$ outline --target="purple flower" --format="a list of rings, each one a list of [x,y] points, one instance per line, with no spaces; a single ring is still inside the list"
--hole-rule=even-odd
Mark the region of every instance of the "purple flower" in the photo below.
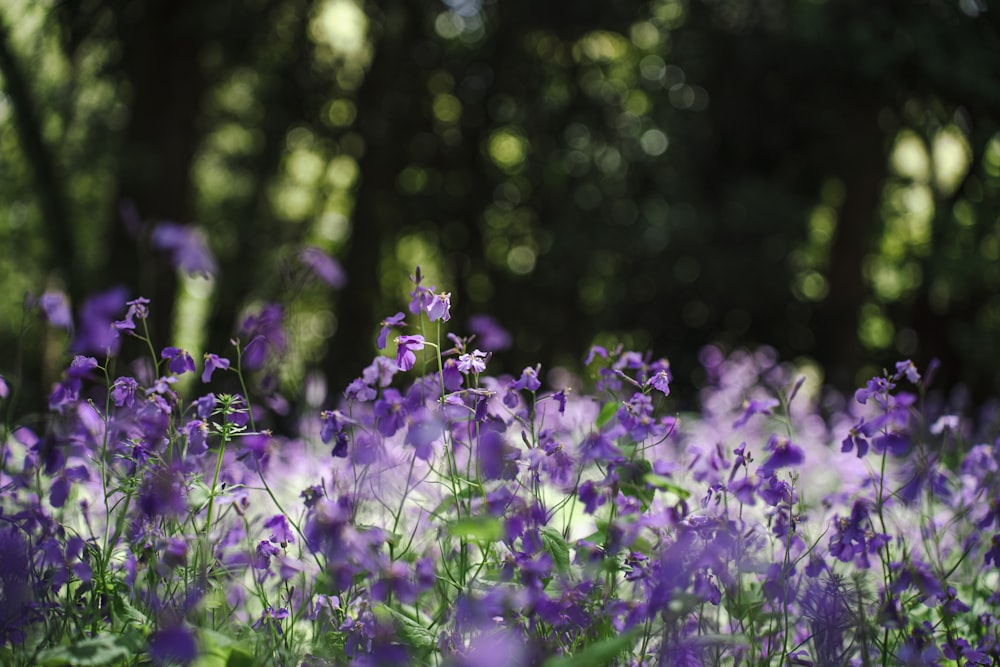
[[[294,534],[290,525],[286,517],[282,514],[278,514],[265,521],[263,527],[272,531],[268,539],[274,543],[284,545],[295,542]]]
[[[79,313],[79,324],[76,338],[72,346],[72,351],[82,353],[105,354],[109,352],[113,355],[117,353],[119,345],[118,332],[112,324],[116,317],[121,313],[122,307],[127,298],[128,291],[123,287],[116,287],[94,295],[84,302]]]
[[[438,321],[450,321],[450,303],[451,293],[434,293],[426,307],[426,311],[431,322]]]
[[[198,656],[198,647],[193,631],[187,626],[180,624],[162,628],[151,635],[148,651],[151,659],[157,666],[174,665],[190,665]]]
[[[609,461],[617,461],[623,458],[622,452],[602,433],[598,432],[592,432],[580,443],[579,448],[582,460],[587,461],[591,461],[595,460],[604,462]]]
[[[1000,533],[992,535],[991,542],[991,546],[985,555],[984,560],[984,564],[988,565],[991,561],[994,566],[1000,568]]]
[[[201,228],[169,222],[159,223],[153,230],[151,240],[153,248],[170,252],[173,267],[192,275],[200,275],[207,278],[217,273],[217,267],[215,259],[209,247],[205,233]]]
[[[866,388],[858,389],[855,393],[855,400],[861,404],[866,404],[869,398],[873,398],[883,409],[887,409],[890,392],[895,388],[895,385],[887,379],[882,377],[874,377],[867,382]]]
[[[770,415],[772,414],[771,410],[781,404],[777,399],[766,399],[761,401],[753,400],[748,403],[742,415],[733,424],[733,428],[740,428],[745,425],[752,416],[757,414]]]
[[[592,363],[595,357],[599,356],[606,360],[608,359],[608,353],[607,349],[599,345],[593,345],[589,351],[584,361],[584,366],[587,367]]]
[[[896,363],[895,367],[896,373],[892,379],[897,380],[905,376],[910,383],[916,384],[920,381],[921,377],[915,365],[911,360],[907,359]]]
[[[489,352],[498,352],[511,348],[512,340],[510,334],[500,326],[496,319],[488,315],[476,315],[469,318],[467,325],[469,330],[474,334],[480,347]]]
[[[174,347],[165,347],[161,353],[161,358],[169,360],[168,366],[171,372],[177,375],[181,375],[187,372],[195,372],[195,364],[193,359],[187,351]]]
[[[253,567],[257,569],[267,571],[270,567],[272,557],[276,557],[282,554],[281,548],[271,541],[263,540],[258,543],[253,559]],[[262,581],[267,576],[267,572],[263,572],[260,577]]]
[[[395,315],[391,316],[382,322],[380,330],[377,339],[377,349],[384,350],[387,343],[387,337],[391,327],[397,327],[404,323],[405,318],[405,314],[401,312],[397,312]]]
[[[311,270],[321,280],[330,286],[339,289],[344,287],[347,281],[345,272],[339,262],[320,248],[312,246],[307,246],[302,249],[299,254],[300,261]]]
[[[897,595],[911,587],[919,591],[923,600],[931,599],[941,599],[945,597],[945,593],[938,578],[933,574],[927,564],[916,560],[904,563],[891,563],[891,569],[897,574],[889,590]]]
[[[403,398],[397,389],[389,388],[384,391],[382,398],[375,402],[373,413],[377,420],[377,426],[379,433],[386,437],[390,437],[405,425],[406,412],[403,405]]]
[[[377,384],[381,387],[387,387],[391,383],[394,376],[400,369],[392,359],[386,356],[379,355],[374,358],[371,364],[362,371],[362,379],[364,383],[372,387]]]
[[[73,325],[72,317],[67,296],[63,292],[55,290],[48,290],[38,300],[38,304],[47,320],[51,326],[64,329],[68,331],[72,329]]]
[[[215,394],[209,393],[197,399],[193,403],[198,417],[203,420],[209,419],[215,407],[216,401]]]
[[[0,398],[4,399],[8,398],[9,394],[9,388],[5,379],[0,375]]]
[[[220,357],[213,353],[206,353],[204,356],[204,369],[200,379],[204,384],[209,382],[215,370],[225,370],[230,368],[231,363],[229,359]]]
[[[531,392],[535,392],[541,387],[541,383],[537,376],[540,371],[540,363],[534,367],[526,367],[522,372],[520,378],[511,384],[511,388],[515,390],[521,390],[526,389]]]
[[[666,396],[670,395],[669,383],[673,380],[668,369],[661,369],[649,378],[646,385],[658,390]]]
[[[779,468],[801,465],[805,458],[803,450],[787,439],[772,435],[765,448],[771,455],[760,465],[759,472],[764,476],[770,476]]]
[[[425,342],[423,336],[419,335],[406,335],[397,337],[397,352],[396,363],[400,370],[405,371],[412,369],[416,361],[415,351],[423,349]]]
[[[442,424],[425,409],[420,409],[410,415],[407,431],[404,440],[404,444],[414,447],[416,457],[428,461],[433,453],[433,445],[443,433]]]
[[[111,398],[117,407],[133,407],[135,394],[138,387],[137,381],[131,377],[118,377],[112,386]]]
[[[355,378],[347,387],[344,393],[348,400],[363,402],[367,402],[376,398],[378,394],[375,389],[368,384],[361,378]]]
[[[484,372],[486,367],[486,360],[487,354],[476,348],[472,353],[462,354],[458,360],[458,369],[461,373],[466,374],[470,372],[477,374]]]
[[[858,567],[867,568],[869,565],[868,554],[875,553],[890,540],[887,535],[875,533],[872,529],[869,517],[869,508],[867,502],[862,499],[858,499],[853,503],[850,518],[836,517],[834,521],[835,532],[829,540],[829,550],[831,555],[843,562],[849,562],[853,560]]]
[[[147,319],[149,314],[148,309],[149,299],[142,297],[138,297],[137,299],[127,302],[128,308],[124,319],[113,323],[114,328],[120,331],[134,332],[136,328],[135,317],[142,321]]]

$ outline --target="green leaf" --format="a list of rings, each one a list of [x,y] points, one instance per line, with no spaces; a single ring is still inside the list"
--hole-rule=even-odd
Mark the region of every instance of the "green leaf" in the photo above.
[[[52,647],[41,652],[38,656],[36,664],[42,667],[63,667],[67,665],[75,667],[96,667],[112,665],[124,659],[135,655],[143,650],[144,644],[140,636],[134,633],[122,634],[103,633],[91,638],[83,639],[71,645]]]
[[[487,542],[498,540],[502,535],[502,527],[499,519],[488,515],[482,516],[462,518],[447,523],[449,535],[456,537]]]
[[[660,490],[670,492],[678,496],[681,500],[685,500],[691,496],[690,492],[686,489],[676,484],[668,477],[653,473],[648,473],[643,477],[646,483]]]
[[[635,628],[619,636],[606,639],[594,643],[573,655],[551,658],[543,663],[543,667],[597,667],[610,664],[619,654],[633,646],[639,629]]]
[[[434,632],[420,624],[417,620],[413,619],[397,610],[380,604],[375,611],[378,616],[380,612],[387,613],[396,621],[396,625],[401,637],[411,646],[420,651],[434,650],[437,645],[437,637]]]
[[[618,403],[611,402],[603,405],[595,422],[596,427],[600,429],[612,419],[620,408]]]
[[[190,667],[255,667],[259,664],[254,660],[253,655],[234,639],[222,633],[203,628],[199,630],[199,655]]]
[[[562,573],[567,573],[570,568],[569,548],[561,533],[555,529],[549,526],[545,526],[540,530],[543,547],[551,556],[556,570]]]

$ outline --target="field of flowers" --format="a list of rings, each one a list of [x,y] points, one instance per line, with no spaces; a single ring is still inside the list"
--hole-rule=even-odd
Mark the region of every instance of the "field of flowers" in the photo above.
[[[847,398],[812,388],[766,350],[726,355],[710,346],[701,355],[707,380],[698,414],[678,413],[672,406],[669,362],[632,351],[594,347],[586,357],[587,378],[548,388],[541,367],[527,367],[516,377],[491,375],[488,339],[446,333],[451,297],[425,285],[417,270],[409,310],[387,318],[376,343],[382,351],[345,390],[302,413],[294,439],[267,430],[282,402],[259,378],[279,363],[286,339],[278,306],[249,317],[231,349],[195,359],[186,351],[148,339],[148,300],[112,304],[89,322],[111,349],[128,337],[149,349],[144,360],[75,356],[51,394],[47,420],[0,426],[0,663],[13,666],[110,665],[191,665],[199,667],[369,665],[523,666],[664,665],[991,665],[999,662],[1000,493],[995,419],[984,413],[973,422],[927,391],[932,373],[904,360]],[[0,410],[17,390],[17,378],[0,378]],[[241,391],[208,393],[222,378],[231,379]]]

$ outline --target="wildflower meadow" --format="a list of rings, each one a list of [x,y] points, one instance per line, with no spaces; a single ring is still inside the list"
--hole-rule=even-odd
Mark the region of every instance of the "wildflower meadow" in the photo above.
[[[28,422],[0,424],[0,664],[14,666],[180,665],[202,667],[373,665],[526,666],[998,665],[999,660],[1000,475],[994,413],[964,414],[932,390],[933,370],[902,360],[847,397],[817,387],[767,349],[727,353],[707,345],[699,358],[706,378],[698,412],[680,412],[671,398],[672,375],[668,359],[642,351],[592,347],[580,378],[532,365],[515,375],[491,373],[492,343],[505,335],[496,322],[484,317],[473,336],[451,320],[450,295],[431,286],[417,269],[407,311],[386,315],[372,360],[358,360],[358,379],[333,391],[307,386],[303,406],[290,412],[272,378],[289,346],[281,305],[269,303],[247,317],[229,348],[198,357],[149,335],[158,304],[112,292],[81,314],[77,332],[100,342],[106,354],[73,356],[49,396],[49,412]],[[35,313],[53,327],[71,318],[57,294],[36,303]],[[16,399],[19,377],[0,377],[0,415]],[[295,430],[275,428],[293,418]]]

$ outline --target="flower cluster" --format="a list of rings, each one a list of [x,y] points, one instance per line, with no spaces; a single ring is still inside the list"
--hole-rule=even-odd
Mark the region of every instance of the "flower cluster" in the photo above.
[[[672,401],[673,376],[667,359],[596,345],[586,357],[587,377],[552,389],[540,364],[512,375],[488,373],[506,341],[492,321],[467,338],[442,330],[451,317],[450,294],[425,286],[418,268],[408,309],[386,318],[375,337],[380,352],[335,401],[300,415],[299,437],[283,437],[264,428],[278,399],[266,382],[248,383],[250,373],[266,376],[289,345],[282,308],[272,303],[247,316],[231,354],[193,355],[177,346],[156,347],[144,327],[151,305],[145,298],[92,307],[110,332],[144,340],[151,358],[128,367],[115,358],[114,338],[84,337],[102,351],[76,355],[50,394],[47,422],[3,426],[0,442],[0,650],[10,664],[93,664],[133,656],[152,664],[352,664],[536,665],[541,664],[703,665],[992,664],[999,660],[996,586],[1000,564],[1000,441],[978,436],[966,447],[964,419],[920,410],[927,382],[909,360],[871,380],[849,400],[821,393],[768,350],[727,354],[706,347],[700,414],[677,413]],[[327,279],[338,277],[311,252],[301,258]],[[60,301],[46,299],[45,316],[62,322]],[[9,399],[14,381],[0,377],[0,401]],[[229,378],[240,393],[217,390]]]

